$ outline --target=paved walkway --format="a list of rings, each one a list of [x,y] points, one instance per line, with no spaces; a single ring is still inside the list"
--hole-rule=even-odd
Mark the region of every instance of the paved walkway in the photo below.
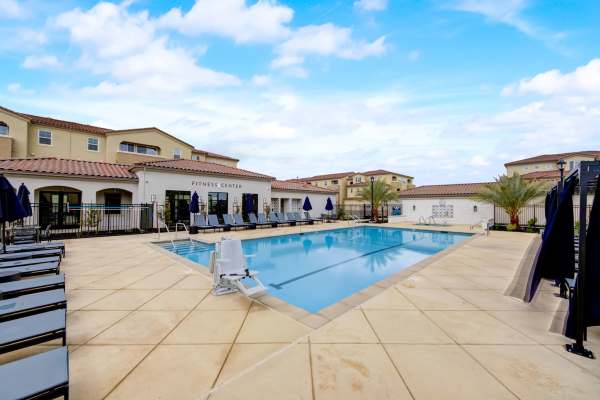
[[[150,245],[157,235],[144,235],[72,240],[67,243],[68,257],[62,262],[67,281],[69,345],[72,399],[219,399],[492,399],[600,398],[600,362],[572,356],[561,349],[566,338],[547,332],[556,310],[564,310],[565,304],[553,295],[554,289],[546,285],[532,306],[503,295],[533,235],[494,232],[490,236],[475,238],[415,274],[316,330],[274,310],[236,295],[215,297],[209,294],[210,283],[203,274]],[[246,237],[294,232],[299,228],[239,232],[231,235]],[[0,357],[0,362],[49,348],[39,346]],[[600,333],[596,329],[590,333],[591,348],[600,354]],[[330,224],[301,228],[305,230],[340,227]],[[222,234],[198,235],[200,239],[217,240]]]

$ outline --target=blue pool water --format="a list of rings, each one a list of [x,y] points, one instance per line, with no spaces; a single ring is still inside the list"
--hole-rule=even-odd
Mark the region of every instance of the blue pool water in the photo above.
[[[470,236],[469,234],[412,230],[363,226],[351,228],[279,236],[242,241],[244,253],[256,255],[248,260],[251,269],[260,271],[259,277],[268,289],[270,294],[313,313],[338,301],[434,254],[460,242]],[[159,243],[161,247],[202,265],[208,265],[210,252],[215,245],[196,242],[192,245],[189,241],[177,241],[174,249],[170,242]]]

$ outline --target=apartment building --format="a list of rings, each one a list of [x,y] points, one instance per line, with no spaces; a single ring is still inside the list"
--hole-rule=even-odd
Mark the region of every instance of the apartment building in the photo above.
[[[338,204],[349,205],[361,205],[365,203],[361,198],[360,194],[363,188],[370,184],[371,178],[375,180],[383,180],[392,187],[392,189],[398,192],[414,187],[413,182],[414,177],[398,173],[381,169],[363,172],[345,172],[313,176],[311,177],[292,179],[290,181],[308,184],[321,188],[333,189],[337,191],[337,200]]]
[[[185,159],[209,162],[237,168],[238,159],[197,149],[190,144],[155,127],[116,130],[17,112],[0,106],[0,159],[10,159],[55,157],[74,160],[128,164],[174,159]]]
[[[531,179],[555,181],[560,178],[560,173],[558,163],[561,159],[565,162],[564,166],[565,170],[565,176],[578,167],[581,161],[592,161],[600,157],[600,151],[579,151],[575,152],[549,154],[545,154],[509,162],[505,164],[506,172],[509,176],[517,173],[521,175],[526,179]]]

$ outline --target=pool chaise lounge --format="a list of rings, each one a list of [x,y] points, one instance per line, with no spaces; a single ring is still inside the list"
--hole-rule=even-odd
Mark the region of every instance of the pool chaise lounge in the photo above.
[[[259,224],[264,225],[269,225],[272,227],[276,227],[278,226],[278,222],[275,220],[267,221],[266,215],[263,213],[258,213],[258,220]]]
[[[193,223],[194,221],[193,226],[199,229],[204,231],[210,229],[214,230],[218,229],[209,225],[208,226],[206,219],[204,215],[195,215],[194,218]]]
[[[3,399],[9,400],[24,399],[50,399],[62,396],[67,400],[69,395],[69,375],[68,350],[65,346],[0,365],[0,382]]]
[[[59,289],[64,289],[65,285],[65,278],[63,274],[52,275],[35,278],[2,283],[0,283],[0,300],[9,299],[20,296],[35,293]]]
[[[6,261],[0,262],[0,269],[5,268],[34,265],[37,264],[42,264],[51,262],[55,262],[60,263],[60,256],[52,256],[48,257],[32,258],[26,259]]]
[[[66,309],[59,309],[8,321],[0,322],[0,354],[42,343],[57,339],[62,339],[63,346],[66,345]]]
[[[36,250],[30,251],[0,254],[0,262],[6,261],[26,259],[34,258],[38,258],[52,256],[57,256],[61,257],[63,252],[59,249],[46,249],[44,250]]]
[[[325,220],[322,218],[312,218],[310,212],[306,211],[304,213],[306,219],[310,221],[317,222],[321,222],[321,223]]]
[[[6,268],[1,269],[2,272],[19,272],[23,276],[31,276],[52,273],[57,274],[61,273],[60,272],[59,262],[49,262],[47,263],[39,264],[22,266]]]
[[[269,215],[269,220],[273,222],[275,222],[279,225],[291,225],[291,222],[285,221],[286,220],[281,220],[277,214],[278,213],[272,212],[270,212]]]
[[[223,214],[224,223],[231,228],[238,228],[245,229],[249,226],[247,224],[243,223],[243,220],[241,225],[236,222],[232,216],[233,215],[227,214]]]
[[[294,226],[296,225],[296,221],[292,219],[293,220],[288,219],[285,214],[286,213],[275,213],[276,216],[279,223],[285,224],[289,224],[289,226]]]
[[[12,320],[53,310],[66,308],[66,299],[64,289],[57,289],[53,290],[28,294],[5,300],[0,300],[0,322]]]
[[[236,226],[242,226],[246,228],[254,228],[256,227],[252,224],[244,222],[242,214],[238,214],[240,213],[232,215]]]
[[[271,223],[266,221],[266,219],[264,222],[260,222],[256,215],[253,213],[248,213],[248,216],[249,222],[257,227],[265,227],[263,226],[271,227],[272,225]]]
[[[223,224],[220,223],[216,214],[209,214],[208,217],[208,224],[211,228],[218,229],[222,229],[224,230],[229,229],[229,225]]]
[[[60,249],[62,253],[62,257],[66,255],[65,250],[65,246],[64,242],[50,242],[46,243],[42,243],[22,244],[14,244],[6,247],[6,252],[9,253],[26,252],[30,251],[41,250],[56,249]]]

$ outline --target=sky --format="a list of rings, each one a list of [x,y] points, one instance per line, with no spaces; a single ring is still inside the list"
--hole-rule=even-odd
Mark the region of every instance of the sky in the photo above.
[[[330,1],[178,0],[82,1],[0,0],[0,105],[13,110],[118,129],[156,126],[202,149],[240,158],[240,167],[285,179],[333,172],[384,169],[414,176],[416,185],[489,181],[504,171],[504,162],[544,153],[600,149],[600,1],[590,0],[364,0]]]

